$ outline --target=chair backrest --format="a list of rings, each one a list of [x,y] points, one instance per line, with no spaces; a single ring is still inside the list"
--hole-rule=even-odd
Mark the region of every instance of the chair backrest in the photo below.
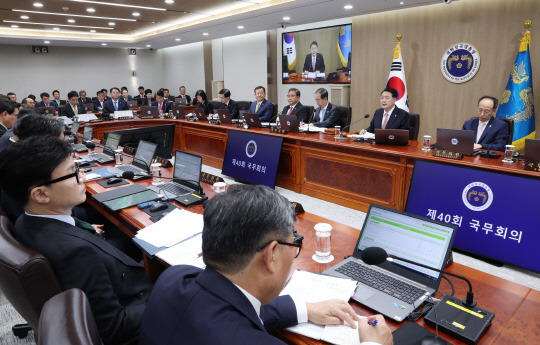
[[[339,116],[338,125],[340,125],[342,129],[345,127],[349,126],[351,122],[352,108],[348,106],[336,106],[337,112],[338,110]],[[350,131],[350,129],[347,130]]]
[[[213,107],[214,111],[214,112],[218,112],[216,111],[221,108],[222,103],[219,101],[210,100],[209,103],[211,103]]]
[[[413,113],[409,113],[410,124],[409,131],[409,139],[412,140],[418,140],[418,135],[420,124],[419,114]]]
[[[514,120],[513,119],[505,118],[498,118],[501,120],[507,123],[508,125],[509,132],[509,136],[507,141],[507,145],[511,145],[513,141],[514,124]]]
[[[239,110],[240,111],[245,110],[243,111],[248,111],[250,107],[252,102],[248,101],[237,101],[238,106]]]
[[[61,292],[60,286],[53,270],[49,262],[43,255],[23,245],[16,240],[13,235],[13,226],[8,218],[0,216],[0,288],[13,306],[17,311],[30,325],[32,329],[37,330],[41,310],[45,302],[53,296]]]
[[[306,107],[308,110],[308,115],[307,117],[308,121],[312,120],[314,112],[314,107],[312,106],[303,106]]]
[[[39,322],[39,334],[37,344],[42,345],[101,345],[102,343],[96,323],[94,318],[87,298],[83,291],[75,288],[67,290],[54,296],[46,302],[43,308]]]

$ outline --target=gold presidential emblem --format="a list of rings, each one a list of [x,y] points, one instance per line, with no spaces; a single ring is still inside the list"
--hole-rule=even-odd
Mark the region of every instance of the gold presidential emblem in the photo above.
[[[521,111],[516,113],[514,115],[507,117],[513,119],[515,123],[526,120],[530,119],[533,115],[533,100],[534,102],[533,96],[532,87],[528,87],[530,88],[525,89],[520,92],[520,98],[523,102],[524,107]]]
[[[511,73],[513,81],[516,84],[520,84],[526,81],[528,81],[529,77],[529,76],[525,75],[527,74],[525,66],[523,60],[519,66],[515,65]]]
[[[509,100],[511,95],[511,91],[509,90],[505,90],[503,93],[500,104],[502,105],[503,104],[507,103]]]
[[[480,64],[480,56],[477,49],[469,43],[457,43],[447,49],[442,58],[441,63],[441,71],[444,77],[449,81],[455,83],[463,83],[471,79],[478,71]]]

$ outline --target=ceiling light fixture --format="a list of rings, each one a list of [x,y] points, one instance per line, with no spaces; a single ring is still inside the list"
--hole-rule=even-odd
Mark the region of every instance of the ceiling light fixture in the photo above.
[[[176,38],[175,41],[181,41],[181,39],[180,38]]]
[[[23,15],[21,16],[20,17],[20,18],[25,20],[29,19],[29,16]]]
[[[208,36],[210,34],[206,32],[205,31],[202,35],[204,36]]]
[[[96,33],[96,30],[93,29],[89,31],[92,33]]]
[[[44,44],[50,44],[50,41],[44,41]]]
[[[289,16],[284,16],[282,19],[285,21],[287,21],[291,19]]]
[[[90,13],[95,13],[96,10],[93,8],[87,8],[87,10],[86,11]]]
[[[11,28],[19,28],[19,26],[17,25],[11,25]]]
[[[69,1],[84,3],[96,4],[101,5],[105,5],[121,7],[126,7],[136,9],[143,9],[161,11],[166,11],[166,9],[165,8],[161,8],[142,6],[138,6],[122,4],[118,3],[108,2],[97,1],[83,0],[71,0]]]
[[[243,25],[239,25],[238,27],[237,25],[237,29],[244,29],[244,26]]]
[[[146,47],[149,48],[152,46],[149,44],[147,44]]]
[[[3,22],[10,23],[15,23],[29,25],[34,25],[55,26],[67,27],[84,28],[89,28],[102,29],[113,30],[113,28],[106,27],[88,26],[77,25],[63,24],[42,23],[36,22],[29,22],[13,21],[9,21],[3,20]]]
[[[400,5],[404,5],[404,2],[402,1],[401,0]]]
[[[41,14],[52,15],[61,16],[78,17],[82,18],[101,19],[110,20],[125,21],[129,21],[133,22],[137,20],[135,19],[125,18],[103,17],[101,16],[85,15],[68,14],[64,13],[47,12],[37,11],[32,11],[26,10],[14,9],[11,11],[16,12],[26,13]]]
[[[133,12],[132,15],[136,17],[139,17],[140,15],[140,13],[138,12]]]
[[[71,23],[75,23],[75,20],[73,19],[68,19],[67,22]]]
[[[53,30],[56,31],[60,31],[60,28],[56,27],[54,27]]]
[[[173,4],[174,2],[174,0],[165,0],[165,3],[169,4]]]
[[[349,10],[353,8],[353,6],[351,5],[346,5],[345,4],[344,9]]]
[[[102,46],[107,46],[107,43],[101,43]]]
[[[114,26],[117,25],[113,22],[109,22],[108,25],[110,26]]]
[[[33,3],[33,6],[36,7],[40,8],[44,6],[43,5],[42,3],[35,2],[37,3]]]

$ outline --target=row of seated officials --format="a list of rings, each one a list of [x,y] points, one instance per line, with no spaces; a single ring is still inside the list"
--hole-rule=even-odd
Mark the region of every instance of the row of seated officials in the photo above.
[[[79,170],[71,144],[63,140],[64,126],[54,118],[38,114],[35,108],[19,108],[19,103],[0,98],[0,114],[16,118],[11,133],[6,132],[0,139],[0,198],[4,209],[13,211],[14,235],[18,241],[45,256],[53,268],[62,289],[79,288],[86,294],[104,344],[284,344],[270,332],[309,321],[322,325],[348,323],[357,329],[363,344],[393,344],[392,334],[381,315],[359,318],[348,303],[334,300],[317,303],[307,303],[295,297],[279,295],[287,280],[294,258],[300,254],[303,238],[293,230],[296,217],[289,201],[270,188],[254,185],[233,185],[225,192],[210,199],[205,206],[202,251],[206,269],[183,265],[170,267],[154,282],[148,278],[139,258],[128,252],[110,235],[113,230],[87,208],[86,201],[85,174]],[[377,319],[376,327],[367,323]]]

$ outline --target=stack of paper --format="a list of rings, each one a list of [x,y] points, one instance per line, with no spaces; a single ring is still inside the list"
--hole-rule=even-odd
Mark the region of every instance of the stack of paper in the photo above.
[[[348,137],[355,138],[373,139],[375,139],[375,134],[373,133],[367,132],[362,135],[358,134],[351,134],[347,135]]]
[[[157,256],[172,266],[174,265],[187,264],[201,268],[205,267],[202,256],[202,234],[199,233],[188,239],[169,248],[159,252],[155,255]]]
[[[145,228],[138,231],[136,238],[144,241],[156,247],[170,247],[187,239],[198,233],[202,233],[203,225],[203,215],[192,213],[186,210],[175,209],[164,217],[159,221]]]

